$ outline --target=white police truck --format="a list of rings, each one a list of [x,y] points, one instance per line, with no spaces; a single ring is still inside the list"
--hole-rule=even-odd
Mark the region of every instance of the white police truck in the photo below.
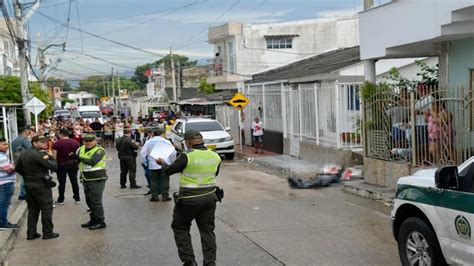
[[[474,222],[474,157],[471,158],[459,166],[446,166],[435,169],[421,170],[410,176],[399,179],[393,209],[391,213],[394,237],[397,239],[400,258],[403,265],[442,265],[446,264],[465,265],[474,265],[474,241],[472,233]]]

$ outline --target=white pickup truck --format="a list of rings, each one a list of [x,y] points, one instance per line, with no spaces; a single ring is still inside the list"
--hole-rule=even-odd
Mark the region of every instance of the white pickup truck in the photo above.
[[[398,243],[399,255],[403,265],[442,265],[446,264],[465,265],[474,265],[474,242],[472,230],[474,223],[474,156],[459,166],[446,166],[435,169],[421,170],[410,176],[399,178],[393,209],[391,214],[393,227],[393,233]]]

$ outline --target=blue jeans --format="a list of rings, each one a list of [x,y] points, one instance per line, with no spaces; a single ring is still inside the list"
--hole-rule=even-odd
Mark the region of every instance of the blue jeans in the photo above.
[[[8,208],[9,208],[14,191],[14,182],[9,182],[0,186],[0,226],[5,226],[8,222],[7,216],[8,212]]]
[[[26,191],[25,186],[24,179],[21,175],[17,175],[20,177],[20,188],[19,197],[21,197],[25,198],[26,196]]]

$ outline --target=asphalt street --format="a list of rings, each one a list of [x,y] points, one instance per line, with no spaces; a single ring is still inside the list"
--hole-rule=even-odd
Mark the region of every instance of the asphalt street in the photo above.
[[[399,265],[398,252],[390,228],[389,208],[380,203],[344,193],[339,187],[307,190],[291,190],[284,177],[255,165],[237,159],[224,162],[218,181],[225,190],[224,202],[218,205],[216,221],[216,233],[218,245],[217,265]],[[115,151],[108,148],[108,177],[104,200],[107,228],[98,232],[81,228],[80,224],[88,221],[87,204],[74,204],[69,183],[67,187],[65,204],[54,209],[55,230],[62,235],[57,240],[40,240],[26,241],[26,224],[22,226],[20,234],[6,262],[10,265],[180,265],[170,226],[174,202],[150,202],[148,197],[143,195],[147,190],[142,168],[138,169],[137,182],[144,187],[138,190],[120,189],[119,180],[119,166]],[[193,223],[193,244],[200,266],[202,261],[198,230]],[[172,177],[172,191],[176,191],[178,186],[178,175]]]

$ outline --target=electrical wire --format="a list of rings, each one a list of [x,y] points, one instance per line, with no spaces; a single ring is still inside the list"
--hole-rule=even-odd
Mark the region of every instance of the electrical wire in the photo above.
[[[76,7],[76,13],[78,21],[78,25],[80,30],[79,32],[81,41],[81,44],[82,52],[84,52],[84,44],[83,40],[84,40],[82,33],[81,18],[80,20],[79,9],[78,0],[75,1]]]
[[[64,42],[66,43],[68,38],[69,28],[71,13],[71,8],[72,0],[69,0],[68,12],[68,16],[66,22],[66,31],[65,38]]]
[[[72,60],[66,59],[68,58],[63,58],[62,60],[84,68],[87,69],[101,73],[106,74],[110,74],[107,72],[103,72],[105,71],[100,70],[87,66],[83,65]]]
[[[203,32],[205,32],[213,25],[219,20],[223,17],[228,13],[240,3],[240,0],[237,0],[226,10],[214,20],[205,28],[200,31],[196,34],[190,38],[188,39],[176,48],[177,49],[182,49],[187,47],[194,43],[192,42],[201,36]]]
[[[70,25],[69,24],[69,28],[95,37],[121,46],[129,48],[134,50],[139,51],[153,55],[158,56],[165,56],[166,54],[157,53],[153,52],[140,48],[127,44],[123,43],[107,38],[101,36]],[[60,25],[66,26],[65,23],[43,13],[39,11],[37,13],[42,16]]]
[[[127,66],[115,63],[105,59],[95,56],[85,53],[81,53],[70,51],[69,50],[66,52],[75,53],[73,54],[83,55],[94,59],[100,61],[116,66],[118,66],[124,68],[131,69],[135,70],[136,69],[128,66]]]
[[[169,12],[160,16],[153,17],[147,20],[140,22],[135,23],[127,26],[110,31],[97,34],[101,36],[122,31],[127,29],[141,25],[143,25],[156,20],[162,18],[178,11],[197,4],[199,4],[202,2],[194,2],[175,8],[166,9],[169,11]],[[90,37],[88,38],[92,38],[94,37]],[[76,40],[78,39],[74,39],[72,40]]]

